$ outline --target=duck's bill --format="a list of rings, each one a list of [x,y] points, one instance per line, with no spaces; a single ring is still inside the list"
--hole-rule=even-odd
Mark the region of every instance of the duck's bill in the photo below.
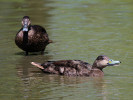
[[[28,28],[23,28],[23,31],[28,31]]]
[[[28,31],[28,25],[26,23],[23,28],[23,31]]]
[[[117,61],[110,59],[108,65],[109,66],[117,66],[122,62],[118,61]]]

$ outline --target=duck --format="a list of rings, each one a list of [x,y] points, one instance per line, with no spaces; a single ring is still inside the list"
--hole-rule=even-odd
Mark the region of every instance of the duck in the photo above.
[[[47,33],[45,29],[46,28],[41,27],[43,26],[37,25],[31,25],[30,17],[28,16],[24,16],[22,19],[22,27],[18,32],[15,37],[15,42],[17,46],[21,49],[25,51],[25,52],[27,56],[29,52],[37,52],[41,51],[41,54],[43,54],[46,47],[49,43],[52,43],[52,40],[49,40],[48,34]]]
[[[117,66],[121,63],[120,61],[116,61],[111,59],[105,55],[99,55],[94,62],[93,65],[90,64],[86,62],[79,60],[65,60],[51,61],[47,61],[43,63],[31,62],[31,64],[37,67],[43,71],[44,73],[55,74],[69,76],[85,76],[96,77],[100,77],[104,76],[103,68],[106,68],[108,66]]]

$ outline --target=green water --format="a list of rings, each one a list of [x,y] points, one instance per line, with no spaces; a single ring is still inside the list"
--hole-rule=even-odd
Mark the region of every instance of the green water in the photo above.
[[[132,64],[133,60],[133,0],[30,0],[0,0],[0,100],[132,100],[133,98],[133,68]],[[88,62],[92,64],[96,57],[101,54],[108,55],[111,59],[119,60],[123,63],[117,67],[109,67],[104,70],[105,76],[102,78],[76,77],[69,77],[54,75],[48,75],[43,73],[38,69],[30,64],[31,61],[42,62],[49,60],[71,59],[75,59],[82,60]],[[29,15],[31,18],[32,24],[36,24],[44,26],[49,34],[49,38],[55,42],[47,46],[44,56],[38,53],[32,54],[29,56],[25,56],[23,51],[21,50],[15,45],[14,40],[16,34],[21,26],[21,18],[25,15]]]

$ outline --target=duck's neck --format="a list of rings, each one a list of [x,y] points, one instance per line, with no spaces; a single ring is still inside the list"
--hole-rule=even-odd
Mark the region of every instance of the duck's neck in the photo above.
[[[24,31],[23,34],[23,45],[26,45],[28,42],[28,31]]]
[[[92,69],[95,69],[103,71],[103,68],[92,66]]]
[[[92,68],[90,72],[90,76],[93,77],[100,77],[104,76],[104,74],[102,70],[102,69],[95,67],[97,66],[92,66]]]
[[[102,71],[104,67],[100,66],[97,62],[98,61],[95,61],[92,66],[92,70],[93,69],[101,70]]]

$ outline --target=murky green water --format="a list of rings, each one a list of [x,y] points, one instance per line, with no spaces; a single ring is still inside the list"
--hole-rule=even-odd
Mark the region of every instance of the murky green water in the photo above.
[[[133,59],[133,0],[37,0],[0,0],[0,100],[66,100],[133,100],[133,63],[132,65]],[[42,62],[49,60],[72,59],[77,59],[89,62],[92,64],[96,57],[101,54],[108,55],[110,58],[118,60],[122,62],[121,66],[117,67],[109,67],[105,69],[104,68],[105,76],[102,78],[76,77],[67,77],[55,75],[48,75],[43,73],[38,69],[29,64],[31,61]],[[41,25],[45,27],[50,37],[55,43],[48,45],[44,55],[39,55],[39,53],[33,54],[29,56],[24,56],[24,52],[15,45],[14,40],[15,35],[21,26],[21,18],[25,15],[29,15],[33,24],[37,24]]]

